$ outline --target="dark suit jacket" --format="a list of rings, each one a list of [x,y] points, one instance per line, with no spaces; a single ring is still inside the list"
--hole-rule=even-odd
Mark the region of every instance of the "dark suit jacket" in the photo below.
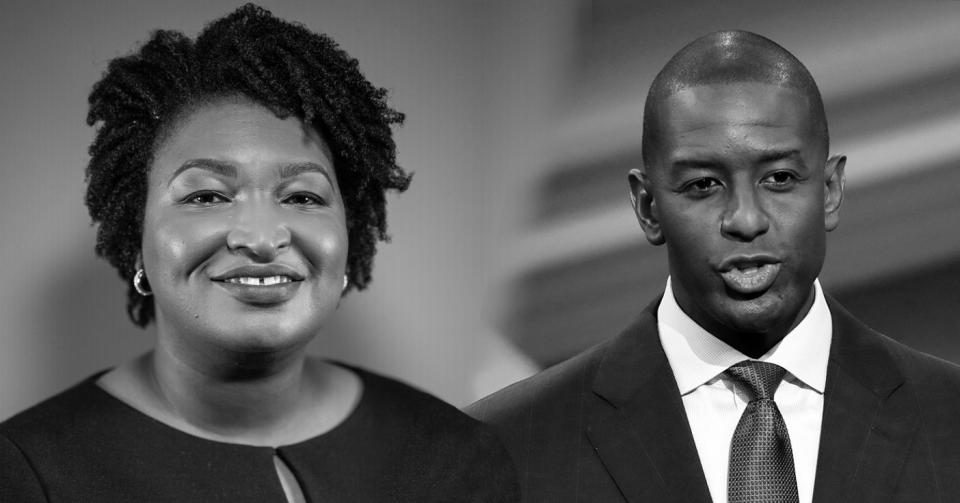
[[[511,386],[468,407],[468,413],[495,426],[516,461],[525,502],[710,502],[709,493],[675,379],[658,338],[655,301],[622,334],[531,378]],[[813,500],[817,502],[960,502],[960,368],[909,348],[864,326],[828,297],[833,323],[820,445]]]

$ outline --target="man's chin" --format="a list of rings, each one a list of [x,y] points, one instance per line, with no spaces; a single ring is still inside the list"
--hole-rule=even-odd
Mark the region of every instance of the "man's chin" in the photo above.
[[[744,298],[727,297],[721,305],[722,315],[717,317],[730,331],[742,334],[768,334],[779,329],[783,323],[782,300],[768,295],[761,294]]]

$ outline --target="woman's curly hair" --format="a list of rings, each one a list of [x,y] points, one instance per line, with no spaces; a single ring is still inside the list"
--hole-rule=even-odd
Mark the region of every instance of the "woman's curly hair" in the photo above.
[[[131,285],[141,248],[148,171],[156,148],[180,116],[198,106],[227,97],[240,96],[269,108],[279,119],[294,116],[316,129],[331,148],[340,190],[345,204],[349,246],[346,270],[350,288],[364,289],[370,281],[377,240],[387,240],[385,190],[405,191],[411,179],[397,164],[391,126],[403,124],[403,115],[387,106],[385,89],[374,87],[358,69],[358,63],[326,35],[313,33],[301,25],[282,21],[258,6],[248,4],[209,25],[193,40],[176,31],[159,30],[134,54],[113,59],[101,80],[95,84],[89,97],[88,125],[100,124],[88,154],[86,203],[94,223],[98,224],[96,252],[110,262],[129,285],[127,312],[136,325],[145,326],[154,318],[153,298],[140,296]]]

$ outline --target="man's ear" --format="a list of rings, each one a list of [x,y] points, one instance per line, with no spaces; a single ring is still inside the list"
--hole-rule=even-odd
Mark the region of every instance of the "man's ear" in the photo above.
[[[825,228],[828,232],[833,230],[839,225],[839,210],[842,202],[845,179],[844,171],[845,167],[846,159],[845,155],[838,154],[830,157],[826,162],[824,176],[825,189],[824,198],[825,222]]]
[[[652,194],[650,180],[642,170],[632,168],[628,175],[631,201],[634,211],[648,241],[654,245],[662,245],[665,241],[660,228],[658,208]]]

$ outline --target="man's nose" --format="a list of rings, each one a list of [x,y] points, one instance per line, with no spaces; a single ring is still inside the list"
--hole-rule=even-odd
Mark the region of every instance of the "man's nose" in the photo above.
[[[227,245],[230,250],[246,254],[256,261],[271,261],[282,251],[290,245],[291,235],[288,228],[281,215],[278,207],[271,202],[261,201],[247,201],[239,205],[234,216],[235,221],[227,236]]]
[[[760,203],[755,187],[750,187],[731,191],[727,203],[721,222],[721,231],[724,236],[734,240],[748,242],[767,232],[770,224],[768,215]]]

